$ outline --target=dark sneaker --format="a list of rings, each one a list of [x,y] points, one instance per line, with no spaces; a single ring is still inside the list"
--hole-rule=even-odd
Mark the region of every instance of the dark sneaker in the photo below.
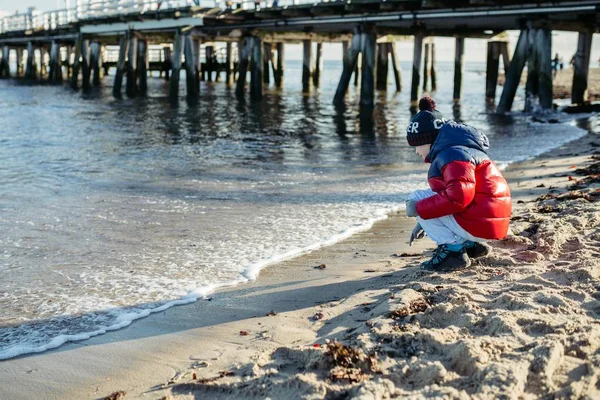
[[[471,263],[464,248],[458,251],[450,251],[446,245],[440,245],[435,250],[431,259],[422,263],[421,268],[431,271],[446,272],[463,269],[469,267]]]
[[[485,243],[468,241],[464,243],[464,247],[468,256],[473,259],[483,257],[489,254],[492,250],[491,246]]]

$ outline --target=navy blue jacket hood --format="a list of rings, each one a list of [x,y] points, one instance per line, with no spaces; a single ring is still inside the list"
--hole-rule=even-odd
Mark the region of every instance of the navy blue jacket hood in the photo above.
[[[442,126],[442,127],[426,158],[425,162],[431,162],[445,149],[452,147],[459,146],[483,152],[487,155],[487,151],[489,148],[489,143],[488,138],[474,127],[453,121],[449,121]]]

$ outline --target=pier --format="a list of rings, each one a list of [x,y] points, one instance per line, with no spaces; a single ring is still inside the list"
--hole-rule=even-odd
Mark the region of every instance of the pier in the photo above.
[[[114,70],[113,96],[143,96],[146,90],[148,74],[157,74],[170,82],[170,96],[179,96],[180,72],[185,69],[186,91],[188,97],[201,97],[199,81],[213,81],[234,87],[237,95],[260,99],[267,84],[280,88],[289,79],[301,79],[303,92],[308,94],[320,84],[322,68],[322,43],[341,42],[343,70],[332,102],[342,105],[350,83],[360,84],[360,105],[368,110],[374,106],[375,91],[387,91],[388,70],[392,70],[397,92],[409,88],[397,65],[408,55],[396,53],[394,43],[398,40],[414,40],[413,66],[410,87],[411,106],[415,105],[422,91],[436,90],[441,83],[436,80],[436,51],[433,37],[453,37],[456,41],[455,68],[453,85],[454,101],[460,103],[463,83],[463,62],[466,38],[487,38],[486,99],[495,102],[500,62],[504,67],[506,78],[497,107],[498,114],[510,111],[523,70],[527,67],[526,103],[535,98],[543,109],[552,109],[552,30],[579,32],[579,37],[574,64],[572,104],[586,103],[588,73],[593,34],[600,31],[600,0],[532,1],[455,0],[450,1],[401,0],[306,1],[302,0],[222,2],[216,1],[81,0],[72,8],[40,13],[33,10],[0,18],[0,78],[16,78],[60,83],[66,81],[76,90],[99,85],[103,76]],[[301,76],[284,77],[285,44],[303,44],[303,66]],[[508,30],[520,30],[520,36],[512,54],[502,32]]]

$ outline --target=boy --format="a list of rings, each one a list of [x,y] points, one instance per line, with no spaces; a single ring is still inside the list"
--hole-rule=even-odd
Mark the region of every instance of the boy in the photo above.
[[[471,263],[469,257],[475,258],[487,255],[491,248],[483,242],[487,239],[502,239],[507,235],[511,212],[511,195],[506,181],[497,167],[489,158],[486,151],[489,147],[487,136],[472,127],[452,121],[446,122],[435,108],[435,102],[422,100],[419,104],[421,111],[412,118],[407,130],[407,141],[427,163],[431,163],[428,174],[428,179],[431,190],[418,190],[412,193],[406,203],[406,216],[417,217],[418,222],[410,236],[409,244],[427,234],[437,245],[432,258],[422,264],[422,268],[435,271],[450,271],[468,267]]]

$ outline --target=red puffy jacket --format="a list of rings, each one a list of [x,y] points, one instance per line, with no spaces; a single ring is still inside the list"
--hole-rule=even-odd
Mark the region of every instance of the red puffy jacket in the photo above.
[[[417,202],[417,214],[424,219],[437,218],[448,215],[453,215],[460,226],[475,237],[486,239],[500,239],[507,236],[511,213],[511,196],[508,184],[497,167],[490,159],[486,152],[489,147],[487,137],[472,127],[451,121],[442,127],[425,161],[431,163],[428,174],[429,185],[436,195]]]

